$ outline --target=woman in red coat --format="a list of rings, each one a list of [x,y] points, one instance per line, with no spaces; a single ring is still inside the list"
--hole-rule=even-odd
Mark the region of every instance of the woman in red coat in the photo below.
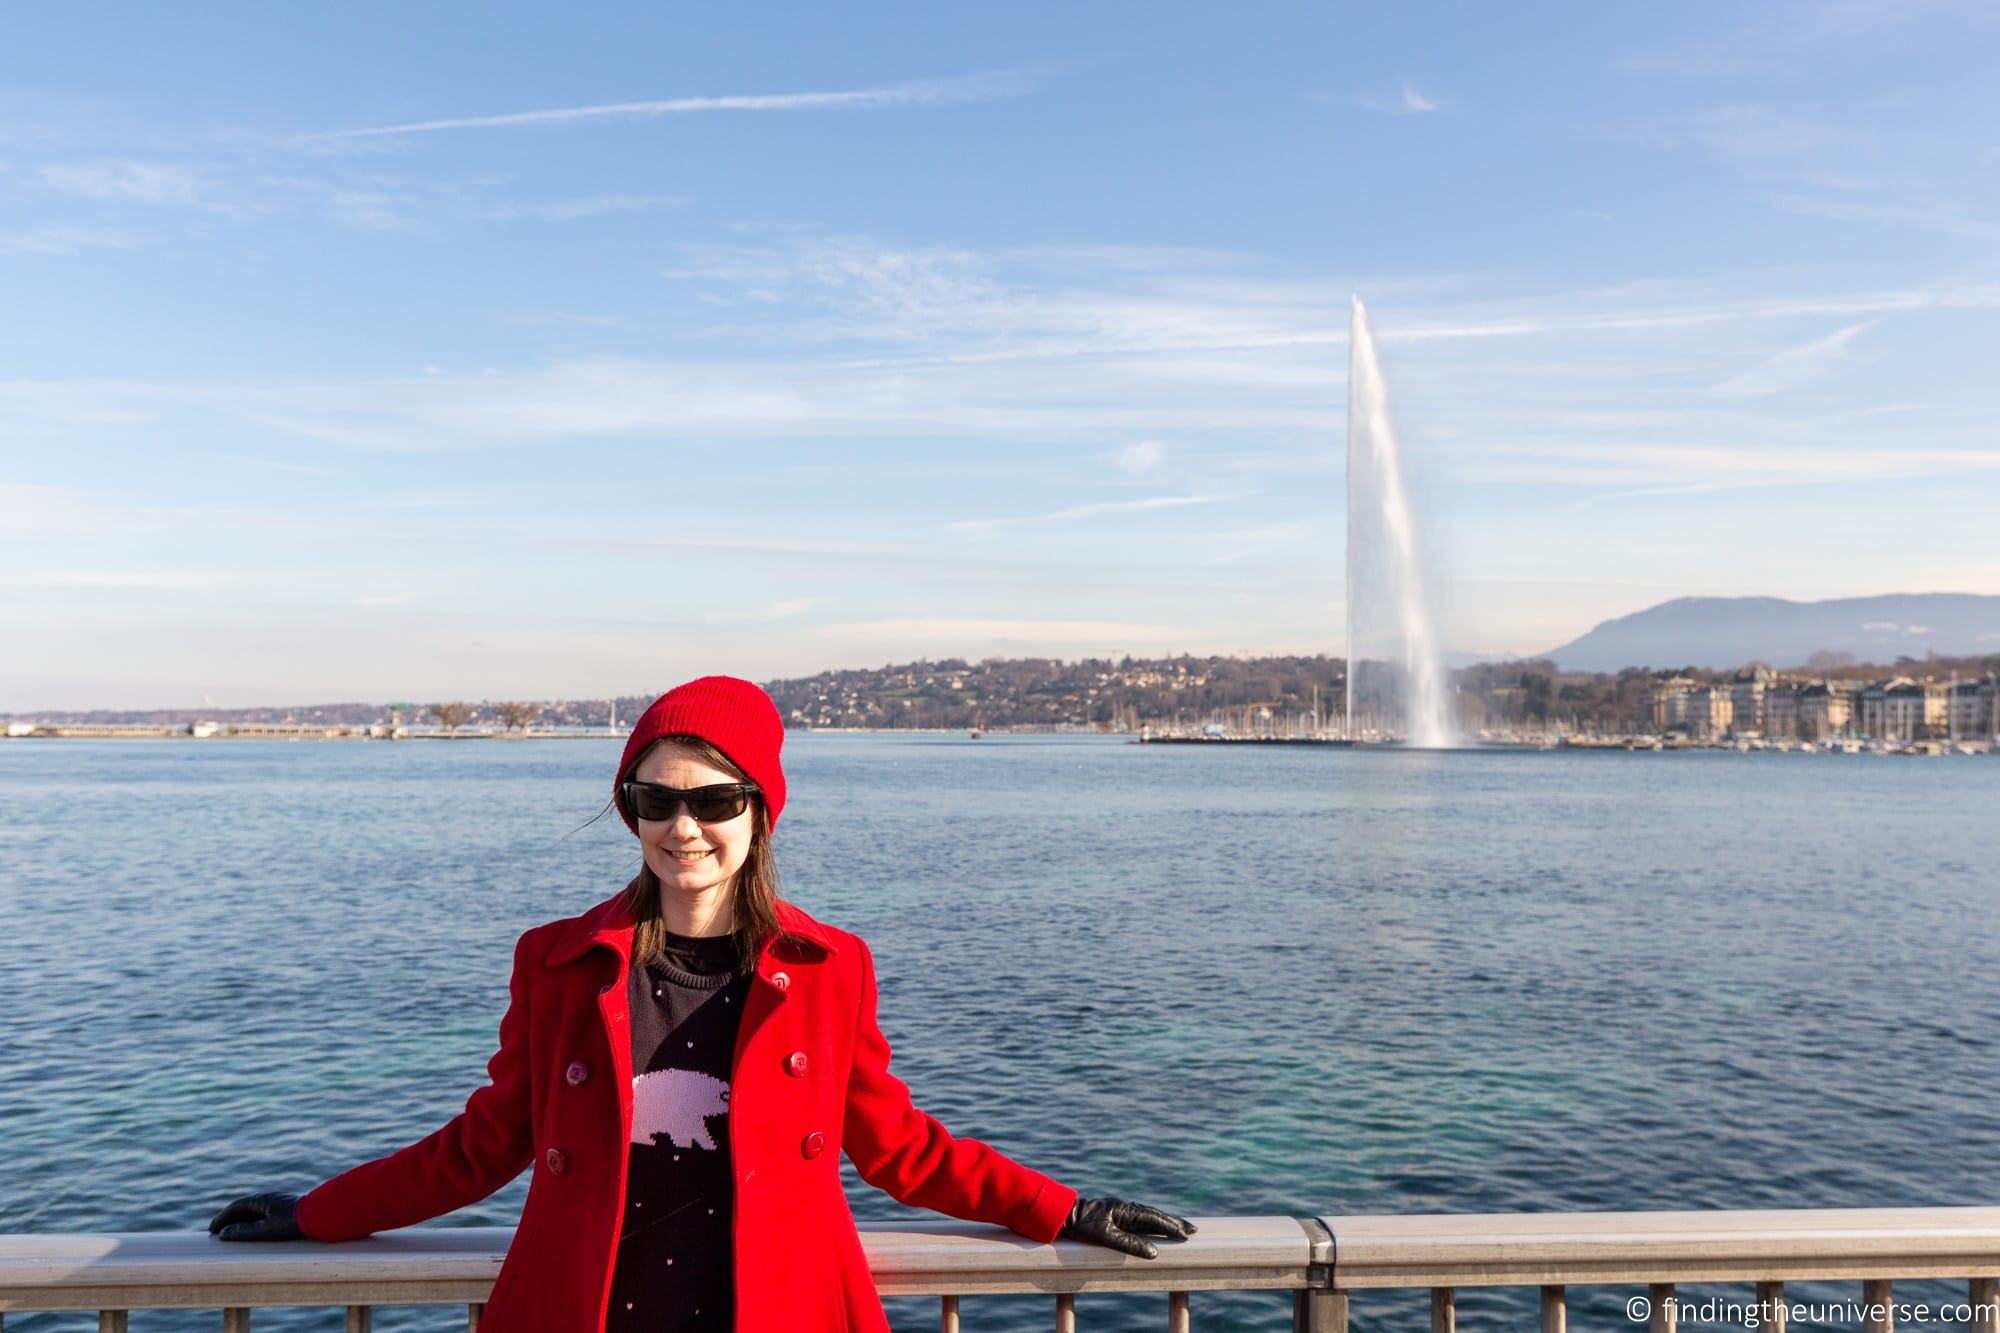
[[[1149,1235],[1185,1239],[1194,1225],[1157,1209],[1116,1199],[1090,1199],[974,1139],[958,1138],[913,1105],[877,1023],[874,963],[866,943],[778,899],[770,835],[785,801],[782,721],[767,694],[748,681],[711,675],[661,695],[633,728],[614,784],[613,803],[640,841],[645,865],[627,889],[578,916],[537,926],[520,937],[490,1079],[449,1123],[419,1142],[333,1177],[302,1197],[263,1193],[228,1204],[208,1228],[222,1240],[345,1240],[417,1223],[486,1197],[532,1166],[533,1177],[517,1230],[481,1320],[482,1333],[785,1333],[824,1329],[887,1330],[837,1168],[844,1150],[865,1180],[908,1204],[1005,1227],[1043,1243],[1062,1235],[1153,1258]]]

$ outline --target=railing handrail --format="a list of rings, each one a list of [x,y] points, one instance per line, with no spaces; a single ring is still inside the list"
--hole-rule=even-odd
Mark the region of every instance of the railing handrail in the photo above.
[[[222,1242],[203,1232],[0,1235],[0,1311],[74,1309],[425,1303],[476,1303],[486,1299],[514,1233],[513,1228],[422,1225],[335,1244]],[[1300,1221],[1286,1217],[1196,1217],[1197,1235],[1186,1242],[1161,1242],[1154,1261],[1072,1241],[1040,1245],[998,1227],[947,1220],[857,1224],[878,1290],[888,1296],[1098,1291],[1290,1290],[1312,1286],[1313,1236]]]
[[[1345,1328],[1345,1292],[1376,1288],[1429,1288],[1442,1309],[1454,1288],[1533,1284],[1543,1287],[1544,1310],[1559,1309],[1564,1285],[1644,1283],[1663,1293],[1676,1283],[1756,1281],[1772,1291],[1785,1280],[1863,1279],[1883,1290],[1891,1279],[1969,1278],[1987,1293],[2000,1273],[2000,1206],[1864,1209],[1197,1217],[1198,1234],[1186,1242],[1161,1242],[1154,1261],[1077,1243],[1036,1244],[999,1228],[946,1220],[860,1223],[863,1246],[882,1295],[942,1295],[950,1312],[958,1295],[1143,1291],[1168,1292],[1184,1313],[1185,1292],[1235,1289],[1299,1292],[1300,1327]],[[513,1228],[426,1225],[337,1244],[219,1242],[204,1232],[0,1235],[0,1311],[461,1303],[476,1309],[487,1296],[514,1234]]]
[[[1328,1216],[1325,1220],[1335,1236],[1334,1286],[1344,1289],[1480,1286],[1536,1284],[1675,1283],[1873,1278],[1957,1278],[2000,1274],[2000,1207],[1953,1207]]]

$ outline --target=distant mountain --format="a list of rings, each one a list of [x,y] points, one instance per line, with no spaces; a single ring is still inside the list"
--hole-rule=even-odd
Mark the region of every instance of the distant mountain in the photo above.
[[[1900,656],[2000,654],[2000,597],[1963,594],[1901,594],[1807,602],[1757,597],[1685,597],[1600,624],[1581,637],[1545,655],[1568,671],[1616,671],[1628,665],[1664,669],[1691,665],[1723,670],[1759,660],[1775,666],[1802,665],[1818,650],[1851,653],[1858,661],[1890,663]]]

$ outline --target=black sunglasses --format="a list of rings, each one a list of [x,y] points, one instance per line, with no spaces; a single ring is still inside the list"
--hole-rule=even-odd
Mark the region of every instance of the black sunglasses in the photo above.
[[[685,789],[656,784],[629,781],[622,784],[621,789],[627,808],[636,818],[652,821],[664,821],[675,817],[683,803],[693,819],[703,823],[725,822],[741,815],[748,805],[750,797],[760,792],[754,784],[742,783],[721,784]]]

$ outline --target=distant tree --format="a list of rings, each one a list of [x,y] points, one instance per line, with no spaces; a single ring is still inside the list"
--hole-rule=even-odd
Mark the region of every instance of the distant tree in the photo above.
[[[430,705],[427,710],[428,715],[452,734],[470,718],[471,707],[462,702],[454,701],[447,703],[438,703]]]
[[[503,702],[493,705],[493,712],[506,729],[525,731],[542,710],[538,704],[522,702]]]
[[[1820,672],[1827,672],[1850,666],[1856,662],[1852,653],[1841,651],[1822,649],[1813,652],[1807,659],[1807,665],[1809,669]]]
[[[1553,690],[1553,683],[1549,675],[1531,671],[1521,673],[1518,682],[1522,692],[1524,717],[1545,723],[1549,719]]]

